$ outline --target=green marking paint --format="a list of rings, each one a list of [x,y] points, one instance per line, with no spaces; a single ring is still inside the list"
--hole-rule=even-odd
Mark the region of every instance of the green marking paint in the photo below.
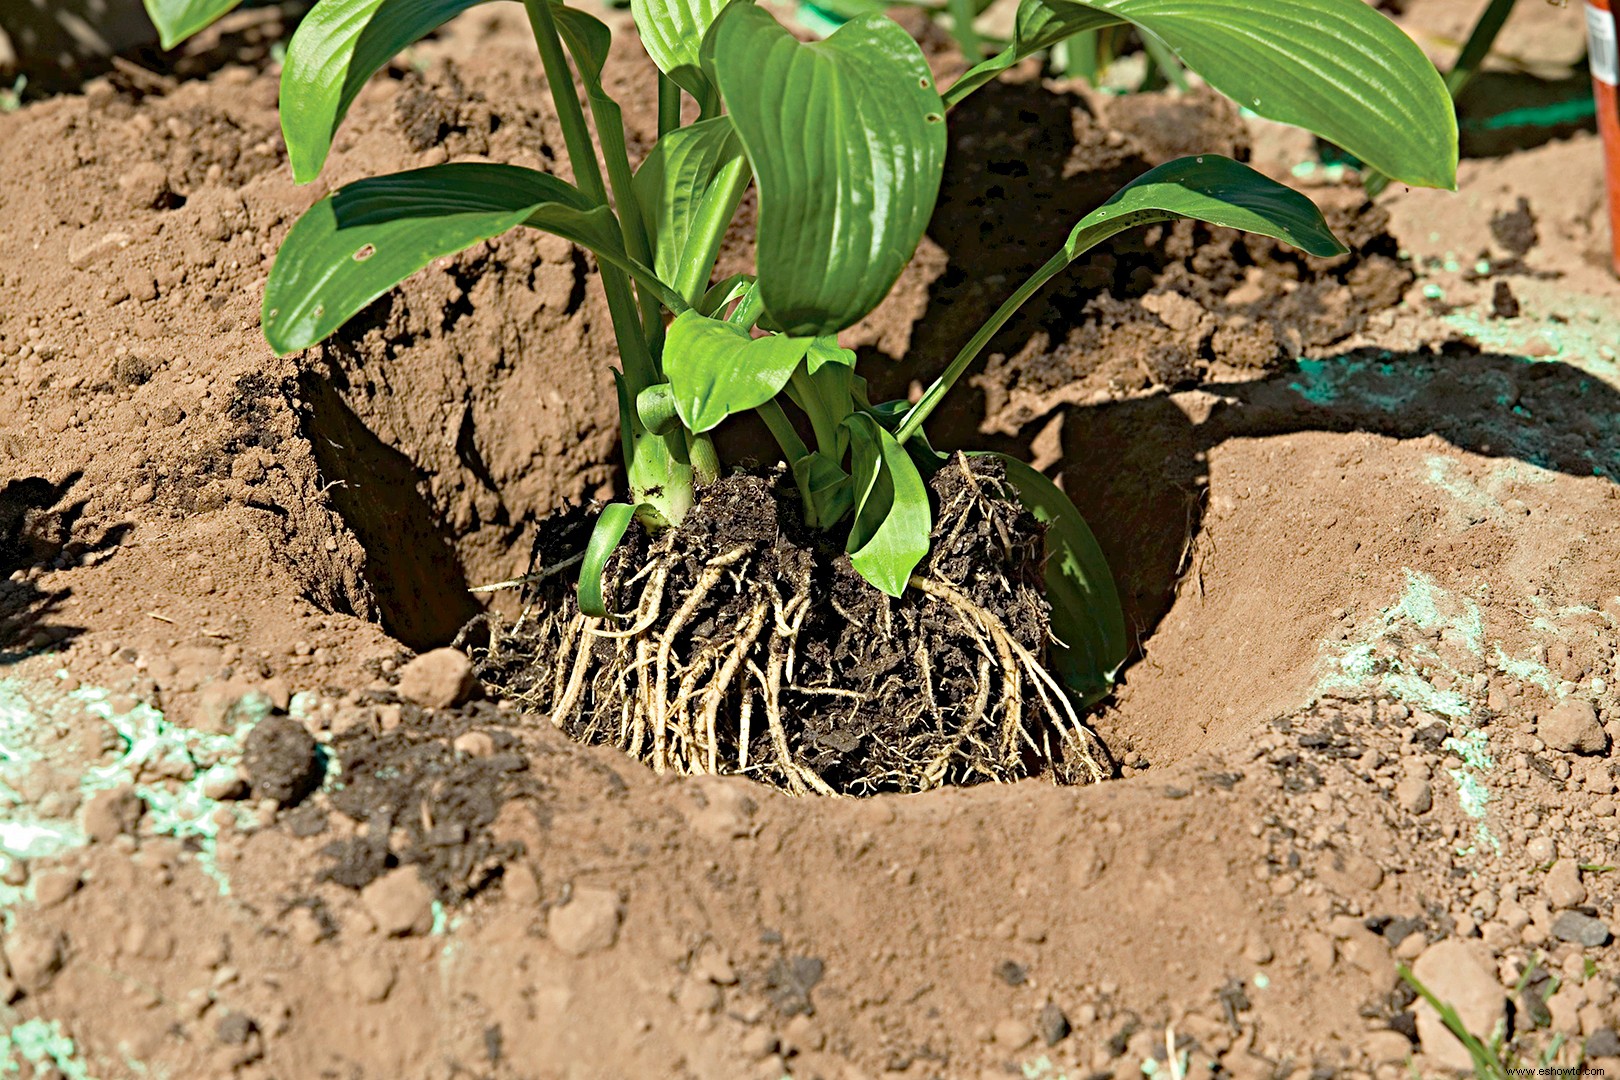
[[[21,1076],[23,1063],[36,1067],[50,1065],[70,1080],[92,1080],[91,1074],[79,1058],[75,1042],[62,1031],[59,1023],[36,1019],[25,1022],[0,1035],[0,1077]]]
[[[241,755],[240,740],[270,704],[244,710],[236,730],[227,735],[197,730],[169,722],[161,711],[141,701],[123,709],[115,708],[113,695],[105,689],[86,686],[65,693],[45,681],[18,676],[0,679],[0,743],[6,750],[0,761],[0,871],[12,860],[55,856],[87,842],[74,819],[41,817],[36,806],[16,793],[20,789],[77,787],[82,801],[97,792],[128,784],[146,806],[146,822],[154,832],[184,841],[224,896],[230,892],[229,881],[217,865],[216,846],[222,808],[238,827],[251,828],[255,819],[250,808],[209,798],[203,792],[216,770],[234,770]],[[105,722],[118,735],[119,753],[110,762],[85,766],[83,749],[47,736],[61,725],[82,724],[86,714]],[[0,885],[0,922],[10,925],[13,905],[29,899],[28,891]]]

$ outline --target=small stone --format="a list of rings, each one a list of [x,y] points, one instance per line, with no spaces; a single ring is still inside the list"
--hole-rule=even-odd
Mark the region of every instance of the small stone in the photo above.
[[[472,661],[461,652],[450,648],[439,648],[428,652],[407,663],[401,670],[397,691],[404,697],[426,708],[452,708],[470,699],[477,685]]]
[[[378,878],[361,890],[360,901],[375,922],[380,932],[387,936],[402,936],[427,933],[432,927],[434,894],[415,869],[407,866],[397,868]]]
[[[693,965],[692,974],[721,986],[733,985],[739,980],[734,965],[726,954],[718,950],[709,950],[700,955]]]
[[[1398,782],[1394,790],[1395,799],[1400,807],[1407,812],[1414,815],[1425,815],[1432,807],[1432,789],[1429,781],[1417,776],[1409,776]]]
[[[1047,1002],[1038,1015],[1036,1025],[1037,1032],[1046,1046],[1050,1047],[1055,1046],[1069,1036],[1072,1030],[1070,1022],[1062,1009],[1055,1002]]]
[[[1488,1039],[1506,1017],[1506,997],[1495,972],[1477,953],[1475,947],[1454,938],[1431,945],[1413,965],[1413,975],[1438,999],[1454,1008],[1466,1028]],[[1415,1006],[1419,1037],[1425,1054],[1440,1067],[1471,1070],[1472,1062],[1466,1049],[1450,1032],[1435,1009],[1420,999]]]
[[[5,938],[3,951],[10,968],[12,978],[18,987],[26,993],[35,994],[47,989],[66,962],[66,940],[64,935],[50,927],[30,923],[21,925]]]
[[[1550,927],[1551,935],[1559,940],[1578,944],[1587,947],[1596,947],[1606,944],[1611,938],[1609,927],[1602,921],[1577,911],[1564,911],[1559,914]]]
[[[1403,1064],[1412,1054],[1414,1048],[1406,1036],[1400,1032],[1391,1030],[1369,1032],[1363,1039],[1362,1047],[1369,1061],[1374,1065],[1394,1063]]]
[[[457,737],[453,742],[453,748],[457,751],[468,756],[476,758],[486,758],[492,756],[495,750],[494,738],[489,734],[481,731],[469,731]]]
[[[1371,857],[1359,852],[1350,852],[1343,855],[1345,877],[1353,884],[1359,888],[1369,892],[1377,889],[1383,881],[1383,870]]]
[[[234,734],[238,728],[246,724],[256,724],[268,717],[275,709],[274,700],[262,690],[255,689],[238,680],[232,679],[209,683],[198,691],[198,708],[200,715],[200,725],[203,729],[216,734]]]
[[[1006,1018],[997,1022],[993,1028],[993,1037],[996,1044],[1010,1051],[1021,1050],[1035,1041],[1036,1033],[1028,1022],[1015,1018]]]
[[[224,1014],[216,1025],[216,1038],[223,1044],[229,1046],[244,1046],[258,1029],[257,1025],[252,1018],[243,1013],[231,1011]]]
[[[1620,1057],[1620,1036],[1612,1028],[1602,1027],[1593,1032],[1587,1039],[1584,1045],[1584,1051],[1587,1058],[1600,1057],[1607,1058]]]
[[[570,902],[550,909],[547,920],[547,933],[556,946],[568,955],[579,956],[610,948],[615,944],[622,916],[620,901],[616,892],[598,887],[582,887],[574,889]]]
[[[1538,722],[1537,734],[1553,749],[1584,754],[1600,754],[1608,747],[1608,736],[1598,721],[1596,712],[1591,703],[1573,698],[1565,698]]]
[[[1580,869],[1576,862],[1567,858],[1556,861],[1548,871],[1541,892],[1555,909],[1566,909],[1578,907],[1586,901],[1587,891],[1582,883]]]
[[[366,952],[355,959],[349,967],[349,978],[357,996],[365,1002],[376,1003],[385,1000],[391,991],[397,978],[397,971],[393,962],[386,957]]]
[[[82,810],[81,825],[92,842],[109,842],[123,834],[133,833],[145,809],[144,804],[129,784],[97,792],[86,801]]]
[[[236,767],[222,763],[212,767],[203,774],[201,790],[204,796],[215,801],[237,800],[245,797],[248,792],[247,783]]]
[[[34,887],[34,900],[40,908],[49,908],[64,902],[82,886],[82,879],[79,871],[59,866],[36,875]]]
[[[738,1044],[738,1048],[743,1055],[751,1060],[763,1060],[775,1054],[780,1044],[776,1034],[765,1027],[756,1027],[745,1033]]]
[[[689,978],[684,980],[676,996],[676,1002],[683,1010],[694,1015],[709,1014],[717,1012],[723,1003],[723,992],[713,983],[697,978]]]
[[[1536,864],[1549,864],[1557,857],[1557,844],[1551,837],[1543,836],[1537,836],[1530,839],[1526,845],[1526,853],[1531,861]]]
[[[158,208],[164,205],[172,195],[166,171],[155,162],[141,162],[134,165],[119,178],[118,185],[131,209],[141,210]]]
[[[248,735],[244,745],[243,763],[248,773],[248,781],[256,798],[273,800],[283,806],[295,805],[320,785],[322,770],[317,745],[313,737],[300,722],[289,717],[273,716],[259,722]]]
[[[712,841],[719,842],[748,838],[754,834],[753,817],[758,810],[753,794],[758,787],[740,778],[714,776],[695,778],[687,783],[695,807],[688,812],[688,819],[692,828]]]

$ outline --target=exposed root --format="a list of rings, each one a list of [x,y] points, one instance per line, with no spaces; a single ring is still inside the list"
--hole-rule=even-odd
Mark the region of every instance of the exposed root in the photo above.
[[[665,774],[746,774],[799,796],[923,790],[948,784],[1011,780],[1044,773],[1061,782],[1094,782],[1108,775],[1106,752],[1041,661],[1050,630],[1039,588],[1039,526],[1007,502],[998,472],[962,459],[935,478],[939,510],[933,554],[898,601],[882,595],[793,526],[766,481],[740,476],[709,489],[684,526],[655,540],[635,532],[605,573],[604,595],[621,617],[585,618],[556,575],[532,581],[524,624],[505,631],[500,652],[486,656],[486,675],[580,740],[614,746]],[[568,551],[554,537],[546,559],[535,560],[550,570]]]

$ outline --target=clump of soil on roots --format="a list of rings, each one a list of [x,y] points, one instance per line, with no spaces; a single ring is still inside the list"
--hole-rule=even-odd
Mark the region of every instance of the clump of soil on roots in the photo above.
[[[1008,492],[999,463],[957,455],[929,482],[936,510],[931,552],[900,599],[890,598],[858,576],[834,536],[807,530],[786,477],[739,474],[707,487],[681,527],[655,536],[634,528],[608,565],[603,590],[613,616],[599,620],[579,613],[571,581],[591,528],[589,515],[577,510],[551,519],[540,528],[524,615],[511,626],[492,625],[481,675],[583,743],[612,745],[660,772],[746,775],[795,794],[870,794],[1047,775],[1061,783],[1098,782],[1110,771],[1105,751],[1043,665],[1052,630],[1042,586],[1044,529]]]

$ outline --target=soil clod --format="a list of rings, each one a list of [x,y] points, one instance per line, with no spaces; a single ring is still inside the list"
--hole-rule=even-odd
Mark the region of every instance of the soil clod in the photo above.
[[[261,721],[250,732],[245,742],[243,759],[252,793],[258,798],[271,799],[284,806],[295,805],[319,786],[323,770],[316,741],[301,723],[289,717],[275,716]]]

